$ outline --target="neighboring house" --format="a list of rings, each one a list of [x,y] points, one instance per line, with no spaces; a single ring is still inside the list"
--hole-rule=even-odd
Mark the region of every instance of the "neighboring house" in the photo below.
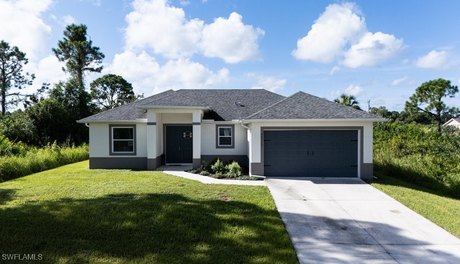
[[[460,118],[451,118],[451,119],[447,121],[447,122],[443,124],[443,127],[453,127],[459,129],[460,129]]]
[[[263,89],[216,89],[188,90],[171,90],[79,120],[78,123],[86,123],[89,128],[90,168],[119,168],[152,170],[163,164],[192,164],[197,167],[218,157],[225,161],[235,160],[244,166],[248,166],[251,175],[280,176],[333,177],[358,177],[369,180],[373,175],[373,122],[384,120],[371,114],[301,92],[286,97]]]

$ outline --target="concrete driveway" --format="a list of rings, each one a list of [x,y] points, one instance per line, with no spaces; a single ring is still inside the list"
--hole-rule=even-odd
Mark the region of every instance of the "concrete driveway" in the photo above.
[[[460,263],[460,240],[449,233],[380,191],[358,179],[295,179],[267,178],[266,182],[275,201],[278,210],[285,224],[301,263],[431,263]]]

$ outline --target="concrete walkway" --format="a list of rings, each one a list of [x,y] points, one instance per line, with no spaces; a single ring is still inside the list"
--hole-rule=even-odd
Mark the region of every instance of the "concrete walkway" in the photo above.
[[[156,170],[158,170],[171,175],[188,179],[198,181],[205,184],[219,184],[234,185],[257,186],[267,186],[263,180],[256,181],[250,180],[239,180],[219,179],[211,178],[213,177],[204,176],[187,172],[185,170],[191,169],[191,167],[183,166],[162,166]]]
[[[423,264],[460,263],[460,240],[446,231],[375,188],[357,179],[336,180],[314,179],[280,179],[268,178],[266,182],[275,201],[278,210],[285,224],[301,263],[412,263]]]

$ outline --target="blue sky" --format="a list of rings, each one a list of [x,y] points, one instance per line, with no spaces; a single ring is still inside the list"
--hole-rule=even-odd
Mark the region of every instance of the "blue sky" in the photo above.
[[[300,90],[332,100],[343,92],[355,95],[365,109],[369,99],[372,106],[384,105],[391,109],[401,110],[406,100],[422,82],[437,78],[447,78],[456,86],[460,81],[460,15],[460,1],[389,1],[264,1],[260,0],[242,1],[204,0],[135,0],[0,0],[0,17],[4,26],[0,28],[0,37],[26,52],[30,60],[27,70],[38,75],[32,90],[44,82],[52,82],[68,77],[59,69],[63,66],[53,57],[51,50],[61,38],[65,26],[70,23],[85,23],[94,45],[99,46],[106,56],[103,73],[87,75],[87,82],[108,73],[120,74],[133,84],[135,91],[146,96],[168,89],[193,88],[266,88],[287,96]],[[459,106],[458,98],[448,100],[450,104]]]

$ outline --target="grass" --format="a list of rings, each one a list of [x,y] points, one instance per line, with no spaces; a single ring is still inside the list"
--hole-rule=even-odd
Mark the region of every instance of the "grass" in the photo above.
[[[452,197],[460,199],[460,134],[452,131],[437,132],[435,127],[417,124],[408,124],[397,122],[385,122],[374,125],[374,161],[375,169],[387,175],[433,190],[443,193]]]
[[[84,160],[88,158],[88,146],[84,145],[77,147],[60,147],[55,143],[42,148],[30,147],[24,147],[19,153],[12,155],[0,155],[0,182],[20,177],[34,173],[58,167],[64,165]],[[21,146],[22,144],[15,143],[15,146]]]
[[[373,182],[372,185],[386,193],[405,205],[448,231],[458,237],[460,237],[460,200],[446,196],[441,192],[426,188],[391,177],[380,174],[378,174],[379,179]]]
[[[118,170],[88,170],[88,162],[84,161],[2,183],[0,185],[0,253],[43,254],[44,263],[231,263],[298,263],[294,250],[267,188],[253,186],[204,185],[200,183],[171,176],[158,172]]]

